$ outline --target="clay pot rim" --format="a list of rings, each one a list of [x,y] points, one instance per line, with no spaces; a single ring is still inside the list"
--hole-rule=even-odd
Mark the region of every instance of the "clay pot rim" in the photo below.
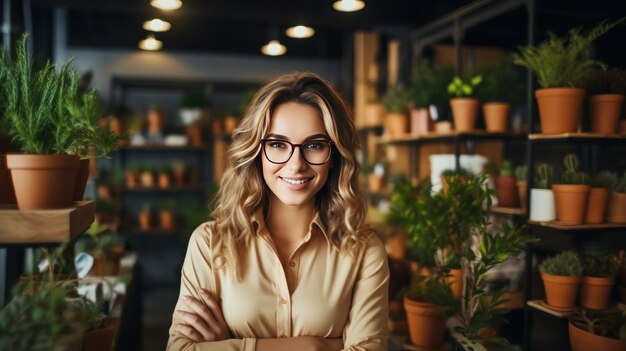
[[[549,97],[563,95],[586,95],[586,90],[582,88],[572,87],[555,87],[551,88],[541,88],[535,90],[535,97]]]
[[[6,164],[8,169],[75,169],[79,168],[80,160],[77,155],[61,155],[39,154],[6,154]]]
[[[595,95],[590,95],[588,98],[590,102],[611,101],[623,101],[625,97],[623,94],[593,94]]]
[[[602,340],[606,340],[614,343],[617,342],[622,342],[626,344],[626,340],[614,339],[591,333],[579,327],[574,323],[570,321],[568,322],[569,326],[570,333],[571,335],[571,329],[574,328],[583,333],[592,335],[594,338],[598,338]]]
[[[482,104],[484,108],[485,107],[510,107],[511,105],[512,104],[505,102],[493,101],[491,102],[485,102]]]
[[[543,280],[560,283],[579,283],[583,277],[579,276],[565,276],[555,275],[543,272],[541,272],[541,276]]]
[[[598,277],[583,275],[581,279],[581,283],[584,284],[590,285],[609,286],[613,286],[615,282],[615,278],[613,277]]]
[[[471,102],[475,101],[478,102],[480,101],[476,98],[472,97],[453,97],[455,98],[450,98],[450,102],[454,102],[452,101],[459,102]]]
[[[564,184],[560,183],[562,184],[552,184],[552,190],[554,191],[558,189],[558,191],[563,192],[586,192],[590,191],[591,187],[590,185],[584,184]]]

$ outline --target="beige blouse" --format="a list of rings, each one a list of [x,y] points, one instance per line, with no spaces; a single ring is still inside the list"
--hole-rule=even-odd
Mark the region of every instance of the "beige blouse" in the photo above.
[[[316,216],[304,241],[293,253],[284,270],[274,247],[273,240],[261,219],[247,256],[242,265],[242,280],[235,279],[231,270],[224,269],[224,257],[211,250],[212,236],[208,222],[201,225],[192,233],[182,270],[181,287],[176,309],[190,311],[182,301],[182,296],[189,295],[199,298],[198,288],[205,288],[221,298],[221,308],[233,339],[214,342],[197,343],[172,330],[176,319],[173,319],[167,350],[255,351],[256,338],[311,336],[331,338],[343,337],[344,350],[387,350],[388,287],[389,273],[386,254],[382,241],[373,237],[355,257],[345,256],[331,246],[320,219]]]

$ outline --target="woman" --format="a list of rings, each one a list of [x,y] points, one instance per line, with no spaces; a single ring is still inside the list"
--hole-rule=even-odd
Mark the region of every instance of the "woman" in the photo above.
[[[253,99],[239,128],[235,131],[229,157],[232,167],[222,177],[213,221],[202,224],[192,234],[182,272],[180,296],[174,312],[168,345],[169,350],[387,350],[388,272],[386,253],[380,240],[368,229],[362,226],[367,207],[358,186],[359,167],[355,155],[358,139],[353,120],[345,103],[327,82],[312,73],[296,73],[281,77],[262,88]]]

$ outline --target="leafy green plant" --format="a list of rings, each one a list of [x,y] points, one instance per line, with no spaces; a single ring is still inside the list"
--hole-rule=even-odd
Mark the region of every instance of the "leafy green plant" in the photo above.
[[[539,266],[540,271],[548,274],[560,276],[581,276],[583,272],[583,266],[580,258],[574,251],[564,251],[555,256],[545,259]]]
[[[554,177],[554,170],[552,166],[546,163],[540,163],[536,165],[534,183],[537,189],[551,189]]]
[[[480,85],[480,89],[477,88],[476,97],[483,102],[501,102],[508,103],[512,105],[519,104],[523,99],[524,93],[522,76],[513,63],[512,57],[508,55],[502,58],[497,65],[485,67],[479,70],[483,80]]]
[[[455,97],[472,97],[475,93],[475,87],[479,85],[482,81],[482,75],[476,75],[470,79],[468,83],[464,82],[461,77],[455,76],[449,84],[447,90],[449,94]]]
[[[513,176],[514,172],[513,164],[512,161],[508,160],[504,159],[506,160],[503,160],[501,165],[499,175],[503,177],[508,177]]]
[[[528,166],[526,165],[520,165],[515,168],[515,176],[518,181],[527,181],[528,175]]]
[[[574,315],[569,318],[570,322],[579,328],[593,334],[609,338],[625,340],[623,335],[626,323],[626,314],[622,311],[593,311],[579,308]]]
[[[403,113],[407,111],[408,107],[408,95],[406,87],[402,83],[398,83],[387,90],[386,94],[382,98],[381,100],[385,108],[388,113]]]
[[[514,63],[524,66],[535,72],[538,78],[539,83],[543,88],[564,87],[580,87],[595,67],[605,67],[602,63],[592,58],[593,42],[614,27],[626,20],[626,16],[614,22],[602,21],[586,34],[581,33],[581,28],[571,29],[566,37],[559,37],[553,33],[549,33],[549,39],[536,46],[519,46],[520,54],[514,54]]]
[[[588,95],[605,94],[619,94],[626,95],[626,70],[622,69],[610,69],[606,70],[602,69],[596,69],[588,76],[585,85]]]
[[[589,183],[589,174],[584,172],[579,172],[578,170],[580,162],[578,157],[574,153],[568,154],[564,157],[563,163],[565,167],[565,170],[562,175],[561,180],[561,184],[585,184]]]
[[[447,103],[448,97],[445,93],[448,84],[454,75],[454,71],[452,67],[437,68],[429,59],[421,59],[418,64],[414,66],[411,78],[411,83],[408,94],[409,99],[415,107],[427,107],[430,105],[441,105]]]
[[[610,188],[618,181],[617,174],[614,172],[606,171],[602,171],[597,174],[592,178],[590,183],[593,187],[602,188]]]
[[[442,172],[440,176],[444,177],[445,178],[455,176],[466,177],[470,177],[471,173],[466,169],[462,168],[457,168],[459,169],[447,169]]]
[[[612,184],[611,188],[612,192],[617,193],[626,193],[626,170],[621,178],[617,178],[615,182]]]
[[[96,218],[92,224],[85,233],[88,234],[79,240],[76,245],[76,252],[87,252],[96,255],[101,255],[110,251],[115,247],[123,245],[123,240],[118,236],[110,233],[111,227],[106,224],[101,224],[97,218]]]
[[[94,302],[85,298],[79,298],[71,302],[72,307],[76,309],[82,313],[87,331],[100,329],[103,325],[104,320],[106,316],[101,312],[103,311],[104,301]]]
[[[613,277],[615,274],[617,269],[616,262],[613,258],[610,251],[606,245],[603,245],[596,242],[588,242],[583,248],[582,255],[582,259],[584,266],[584,275],[595,277]]]

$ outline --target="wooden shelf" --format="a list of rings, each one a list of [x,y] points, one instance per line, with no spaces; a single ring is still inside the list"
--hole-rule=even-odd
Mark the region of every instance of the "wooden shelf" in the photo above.
[[[94,201],[76,201],[72,207],[63,209],[19,211],[15,205],[0,205],[0,244],[45,244],[66,242],[73,239],[89,228],[94,219],[95,211],[95,205]]]
[[[529,134],[528,137],[529,140],[556,140],[563,139],[567,140],[580,139],[613,139],[611,140],[620,139],[626,139],[626,135],[613,135],[599,134],[583,132],[584,133],[573,133],[551,134]]]
[[[622,228],[626,229],[626,224],[615,224],[611,223],[595,224],[569,225],[563,224],[556,221],[547,222],[543,222],[533,221],[529,220],[528,223],[532,225],[562,230],[569,230],[573,231],[578,230],[583,230],[606,229],[617,229]]]
[[[565,311],[555,310],[549,307],[545,302],[545,300],[529,300],[528,302],[527,300],[527,305],[533,308],[557,317],[561,318],[565,318],[573,314],[574,313],[574,309],[570,311]]]
[[[525,216],[527,215],[527,211],[525,209],[519,208],[502,207],[498,206],[494,206],[492,207],[491,208],[491,212],[498,214],[510,215],[519,216]]]
[[[430,142],[449,142],[457,140],[465,140],[469,139],[482,140],[522,139],[523,140],[527,138],[527,134],[513,133],[494,133],[481,130],[469,132],[462,132],[432,133],[418,135],[406,134],[400,137],[389,139],[384,139],[378,143],[381,144],[404,144]]]

